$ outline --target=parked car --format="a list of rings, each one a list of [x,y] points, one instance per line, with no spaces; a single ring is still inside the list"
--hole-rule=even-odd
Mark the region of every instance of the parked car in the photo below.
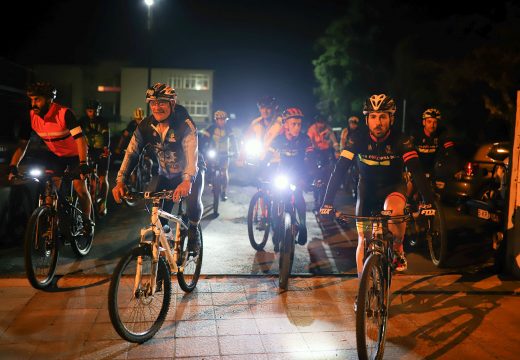
[[[504,184],[505,169],[508,156],[510,152],[510,141],[499,141],[501,142],[487,143],[482,145],[477,148],[472,157],[465,161],[462,168],[452,176],[441,179],[436,184],[443,200],[453,202],[470,199],[481,200],[485,200],[491,196],[495,196],[489,191],[496,191],[503,190],[501,184]]]

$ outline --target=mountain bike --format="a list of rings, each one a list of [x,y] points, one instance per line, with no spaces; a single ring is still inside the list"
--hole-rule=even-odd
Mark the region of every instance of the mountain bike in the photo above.
[[[132,193],[128,197],[145,199],[152,202],[152,207],[150,213],[150,225],[140,231],[139,243],[120,259],[112,275],[108,295],[108,305],[111,322],[118,334],[124,339],[130,342],[141,343],[146,341],[153,337],[163,324],[170,306],[172,285],[170,273],[176,273],[179,285],[183,291],[190,292],[194,290],[199,278],[203,259],[202,233],[199,224],[200,238],[200,248],[198,252],[189,251],[187,235],[188,229],[188,220],[183,200],[179,201],[176,216],[161,209],[162,200],[172,200],[174,190],[156,192]],[[162,226],[159,218],[163,218],[176,223],[175,229],[170,229],[169,225]]]
[[[412,215],[408,213],[401,215],[391,216],[391,210],[386,210],[374,216],[367,217],[351,215],[336,211],[336,218],[338,222],[348,223],[355,220],[358,231],[366,232],[364,251],[364,263],[357,296],[356,325],[356,336],[358,359],[382,359],[384,352],[390,303],[390,290],[393,273],[395,269],[393,262],[394,254],[393,247],[394,237],[388,228],[388,223],[398,224],[412,220]],[[421,209],[421,216],[429,217],[434,215],[435,209]]]
[[[133,171],[129,177],[127,185],[130,192],[137,192],[135,193],[143,192],[147,189],[152,179],[152,170],[153,162],[148,153],[149,146],[145,146],[139,155],[138,163]],[[125,203],[125,204],[131,207],[136,206],[138,198],[126,197],[122,199]]]
[[[294,192],[297,188],[291,181],[289,177],[281,174],[275,177],[274,182],[272,209],[272,221],[274,225],[274,229],[273,241],[275,245],[275,253],[279,246],[279,288],[283,290],[287,290],[289,280],[294,258],[295,246],[296,240],[300,226],[298,215],[295,205],[295,197]]]
[[[407,228],[408,242],[411,246],[415,247],[419,244],[426,244],[432,263],[439,268],[443,267],[446,263],[448,255],[448,250],[449,244],[444,211],[441,205],[440,196],[436,190],[435,181],[431,181],[433,188],[435,197],[434,199],[435,215],[426,217],[419,216],[419,205],[423,199],[421,195],[415,190],[413,194],[408,197],[407,206],[408,212],[414,215],[409,223]],[[430,176],[426,175],[429,180]]]
[[[263,250],[268,240],[272,223],[271,216],[271,212],[272,204],[270,188],[270,182],[268,181],[259,180],[257,184],[257,190],[250,201],[247,218],[248,236],[252,247],[258,251]]]
[[[225,178],[225,169],[221,166],[219,161],[221,156],[229,156],[225,154],[218,154],[215,149],[211,148],[206,153],[208,161],[206,162],[207,168],[206,174],[207,174],[208,183],[212,190],[213,198],[213,211],[214,215],[218,215],[218,211],[219,207],[220,197],[224,190]]]
[[[40,183],[38,206],[31,215],[26,229],[24,241],[24,261],[27,277],[32,286],[37,289],[45,289],[51,284],[55,275],[60,248],[65,244],[70,244],[75,255],[79,258],[86,256],[90,252],[94,236],[94,224],[89,234],[85,234],[83,227],[83,213],[79,206],[79,200],[72,186],[72,181],[75,176],[67,170],[63,174],[60,188],[56,187],[53,180],[54,174],[51,170],[44,171],[35,169],[26,174],[21,174],[18,178],[34,180]],[[93,224],[94,210],[91,206],[91,220]]]

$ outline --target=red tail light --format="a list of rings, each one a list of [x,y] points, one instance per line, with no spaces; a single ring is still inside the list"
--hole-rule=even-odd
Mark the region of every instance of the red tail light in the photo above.
[[[476,170],[478,169],[478,165],[470,162],[469,162],[465,165],[464,169],[466,176],[472,176],[474,175]]]

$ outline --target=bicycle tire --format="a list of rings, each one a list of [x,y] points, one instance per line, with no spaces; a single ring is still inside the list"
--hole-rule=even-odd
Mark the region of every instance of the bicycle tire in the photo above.
[[[251,246],[258,251],[263,250],[268,240],[270,232],[271,222],[271,213],[270,200],[268,195],[261,191],[257,191],[250,200],[247,219],[248,235]],[[264,228],[257,229],[257,221],[263,221]],[[258,210],[261,206],[261,203],[266,208],[260,211],[260,215],[259,219],[257,218],[258,214]],[[266,218],[262,218],[262,214],[265,209],[267,215]]]
[[[179,285],[183,291],[188,292],[188,293],[193,291],[197,285],[201,270],[203,255],[203,238],[200,224],[198,225],[200,236],[200,249],[197,256],[193,257],[188,251],[188,245],[187,232],[182,230],[181,234],[180,245],[181,243],[180,266],[179,270],[177,273],[177,278]]]
[[[156,282],[158,287],[153,295],[144,294],[150,287],[150,275],[153,258],[151,249],[149,245],[135,248],[128,252],[118,263],[111,278],[108,296],[108,306],[111,323],[119,335],[127,341],[135,343],[142,343],[153,337],[161,327],[167,315],[171,300],[171,282],[170,271],[163,257],[159,257]],[[142,260],[141,271],[141,280],[138,291],[133,293],[138,259],[140,256]],[[148,321],[144,321],[147,316],[151,317]]]
[[[388,317],[389,301],[389,291],[388,278],[385,274],[384,263],[381,254],[371,254],[365,261],[359,287],[357,300],[356,323],[356,338],[358,358],[362,360],[371,359],[382,359],[384,352]]]
[[[77,258],[81,258],[89,254],[90,250],[91,250],[95,233],[95,226],[92,226],[92,233],[88,235],[83,234],[83,227],[82,222],[81,215],[76,209],[79,205],[79,201],[76,194],[74,195],[72,205],[74,206],[71,210],[71,221],[73,225],[71,228],[71,239],[70,244],[73,251]],[[93,203],[91,201],[91,214],[90,216],[92,222],[95,218],[95,208]]]
[[[221,188],[220,175],[219,171],[215,171],[214,173],[213,182],[212,193],[213,191],[213,214],[218,216],[218,212],[220,199]]]
[[[294,257],[295,245],[295,237],[291,221],[291,215],[285,212],[283,219],[283,223],[278,225],[284,228],[279,232],[283,234],[283,238],[280,241],[279,271],[279,288],[283,290],[287,290],[292,267]]]
[[[59,251],[59,245],[57,235],[57,218],[55,212],[50,208],[46,206],[40,206],[34,210],[29,219],[24,238],[24,264],[27,277],[31,285],[36,289],[42,290],[50,286],[55,275]],[[42,264],[47,264],[44,268]],[[49,225],[53,226],[49,229]]]
[[[428,248],[430,256],[432,262],[436,267],[441,268],[445,266],[447,258],[448,250],[448,241],[446,225],[445,216],[444,212],[441,207],[439,201],[435,201],[436,213],[433,219],[433,230],[430,228],[426,235],[427,237]]]

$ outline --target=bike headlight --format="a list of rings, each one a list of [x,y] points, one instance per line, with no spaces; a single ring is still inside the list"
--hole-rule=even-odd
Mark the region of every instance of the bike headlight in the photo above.
[[[35,177],[37,178],[41,176],[42,174],[42,170],[38,168],[33,168],[29,170],[29,174],[31,177]]]
[[[256,139],[251,139],[246,142],[245,147],[246,152],[249,156],[253,156],[255,157],[259,156],[262,150],[262,144],[260,140]]]
[[[207,153],[209,158],[213,159],[215,158],[217,154],[215,150],[213,149],[209,149]]]
[[[281,190],[288,188],[289,184],[289,180],[287,176],[282,175],[278,175],[274,180],[275,187]]]

